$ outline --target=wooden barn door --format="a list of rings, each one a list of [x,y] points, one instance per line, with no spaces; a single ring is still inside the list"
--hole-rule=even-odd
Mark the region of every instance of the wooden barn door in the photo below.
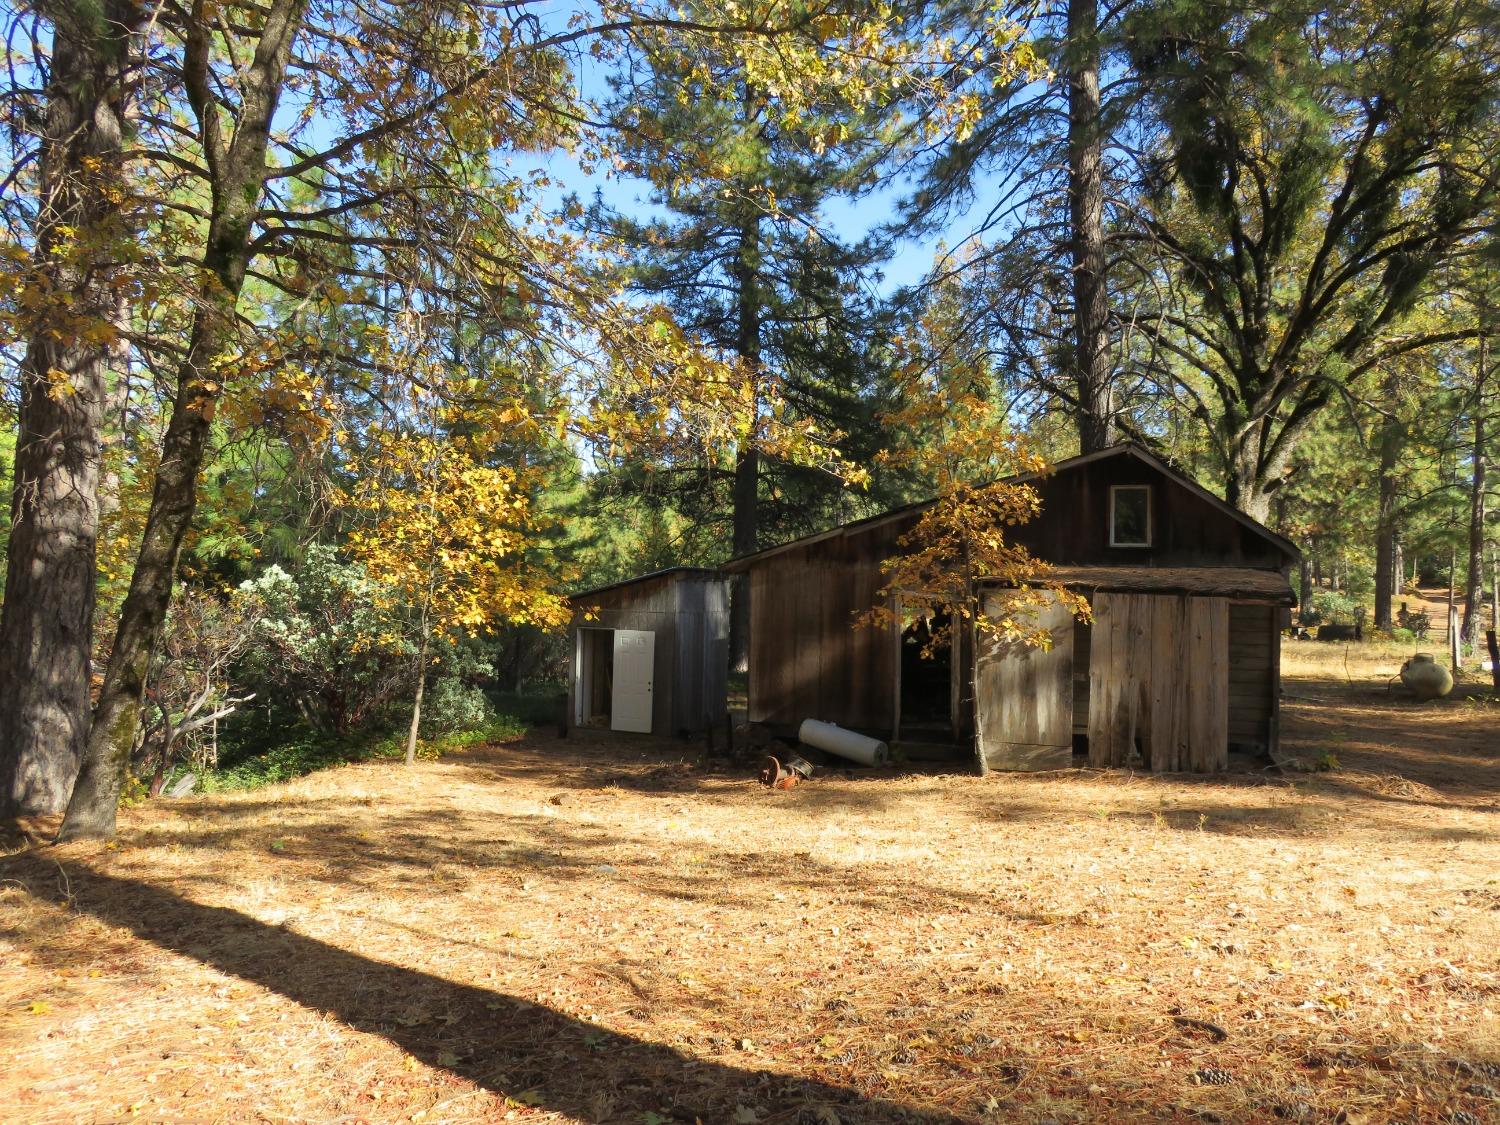
[[[611,730],[647,733],[652,732],[653,701],[654,650],[655,634],[649,631],[618,629],[614,632],[613,668],[613,686],[611,712]]]
[[[1037,624],[1050,630],[1053,645],[1048,649],[1004,643],[993,637],[978,637],[975,662],[975,721],[976,751],[981,771],[1064,769],[1072,765],[1073,688],[1072,683],[1074,619],[1065,606],[1052,604],[1034,614]],[[984,606],[987,616],[999,608],[988,598]]]
[[[1088,730],[1090,766],[1120,767],[1138,764],[1155,772],[1213,772],[1228,769],[1228,601],[1223,598],[1100,593],[1092,599],[1094,618],[1091,649]]]

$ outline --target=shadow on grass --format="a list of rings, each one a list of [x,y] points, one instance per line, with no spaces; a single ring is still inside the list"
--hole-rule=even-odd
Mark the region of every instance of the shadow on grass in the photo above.
[[[851,1088],[693,1057],[680,1051],[576,1019],[540,1005],[366,957],[227,908],[199,904],[162,888],[77,865],[66,868],[72,908],[220,971],[265,988],[311,1010],[325,1012],[357,1031],[383,1037],[420,1061],[470,1081],[502,1097],[588,1121],[638,1121],[652,1114],[665,1121],[731,1121],[738,1106],[755,1107],[764,1121],[817,1120],[820,1107],[832,1107],[843,1122],[941,1124],[965,1119],[870,1098]],[[36,886],[51,883],[60,868],[37,858]]]

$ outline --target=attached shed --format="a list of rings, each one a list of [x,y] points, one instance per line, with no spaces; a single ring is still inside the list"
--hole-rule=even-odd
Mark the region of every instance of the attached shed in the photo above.
[[[568,633],[572,658],[567,715],[569,729],[597,729],[665,735],[696,735],[723,724],[725,715],[728,630],[728,583],[717,571],[679,566],[569,596],[574,612]]]
[[[1093,625],[1080,624],[1059,608],[1043,616],[1054,637],[1051,649],[1003,649],[960,630],[951,648],[932,661],[919,658],[930,623],[894,604],[895,622],[888,630],[854,626],[855,617],[876,605],[884,583],[880,563],[894,556],[927,505],[914,505],[733,560],[723,570],[747,576],[751,611],[748,697],[750,720],[788,729],[814,717],[897,742],[948,745],[954,754],[975,753],[982,768],[1036,769],[1072,766],[1077,751],[1094,764],[1208,772],[1226,768],[1230,748],[1266,753],[1278,739],[1280,627],[1293,596],[1287,576],[1298,556],[1294,545],[1228,505],[1142,448],[1127,444],[1061,462],[1048,474],[1026,480],[1041,494],[1042,514],[1007,534],[1049,564],[1066,586],[1090,596]]]

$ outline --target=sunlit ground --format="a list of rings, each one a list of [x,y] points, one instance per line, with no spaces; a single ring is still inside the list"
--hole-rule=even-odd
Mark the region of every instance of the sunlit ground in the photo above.
[[[698,769],[689,746],[526,739],[404,768],[383,763],[341,769],[257,793],[159,803],[125,813],[118,847],[48,849],[0,861],[0,1115],[15,1123],[107,1120],[763,1122],[1028,1121],[1489,1121],[1500,1115],[1500,709],[1483,703],[1415,704],[1385,693],[1384,656],[1355,651],[1347,678],[1326,666],[1329,653],[1288,645],[1284,733],[1292,750],[1338,763],[1329,773],[1161,779],[1131,774],[826,776],[785,794],[760,789],[750,772]]]

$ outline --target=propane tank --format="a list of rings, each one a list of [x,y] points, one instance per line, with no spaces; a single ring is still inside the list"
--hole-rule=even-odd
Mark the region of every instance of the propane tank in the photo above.
[[[1437,662],[1431,653],[1416,653],[1403,664],[1400,671],[1400,677],[1404,685],[1420,700],[1428,700],[1446,696],[1452,689],[1454,681],[1449,670]]]

